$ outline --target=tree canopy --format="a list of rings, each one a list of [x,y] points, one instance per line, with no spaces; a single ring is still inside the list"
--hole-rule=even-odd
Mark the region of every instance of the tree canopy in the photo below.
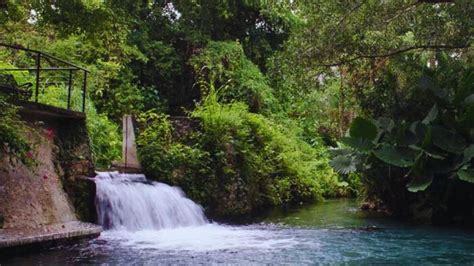
[[[314,200],[323,196],[346,195],[352,191],[365,192],[368,199],[378,198],[392,209],[403,211],[410,202],[420,199],[406,191],[424,192],[436,202],[433,213],[439,213],[462,184],[472,185],[473,101],[472,46],[474,23],[474,5],[472,0],[345,0],[341,1],[191,0],[105,0],[23,1],[8,0],[0,8],[0,42],[40,49],[91,69],[90,96],[92,103],[88,112],[101,118],[100,123],[90,123],[90,131],[102,163],[116,159],[116,148],[106,138],[117,140],[117,124],[123,114],[133,114],[141,119],[140,152],[154,178],[182,185],[196,198],[223,211],[226,206],[240,214],[266,205]],[[173,130],[174,120],[177,116],[202,123],[190,136],[179,138]],[[0,64],[22,66],[33,60],[25,56],[0,50]],[[213,205],[222,191],[246,204],[229,200],[227,205]],[[46,98],[58,97],[60,87],[48,90]],[[468,199],[474,188],[457,195]],[[334,169],[340,172],[338,176],[328,166],[331,157]],[[15,119],[14,110],[10,108],[10,120]],[[112,134],[99,135],[102,128]],[[449,138],[458,139],[461,143],[450,143]],[[25,144],[16,145],[24,151]],[[443,164],[444,169],[432,168]]]

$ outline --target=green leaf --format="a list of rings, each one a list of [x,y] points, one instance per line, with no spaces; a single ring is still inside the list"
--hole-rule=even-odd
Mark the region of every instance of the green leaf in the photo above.
[[[329,151],[331,155],[331,157],[334,157],[342,155],[344,156],[349,155],[353,152],[349,149],[339,148],[330,148]]]
[[[448,97],[448,91],[446,89],[437,87],[432,87],[431,90],[435,96],[442,100],[445,100],[450,101],[450,99]]]
[[[409,145],[408,147],[416,151],[423,151],[423,149],[422,148],[415,145]]]
[[[457,174],[459,178],[460,179],[467,182],[474,183],[474,169],[470,169],[464,170],[462,169],[458,171]]]
[[[396,133],[396,142],[398,145],[405,146],[413,145],[417,143],[418,141],[418,137],[412,131],[408,130],[407,131],[406,125],[401,125],[398,129]]]
[[[463,164],[467,163],[472,160],[473,157],[474,159],[474,144],[472,144],[464,150],[464,155]]]
[[[413,176],[411,175],[421,176],[421,174],[426,163],[426,158],[424,155],[424,153],[422,149],[421,152],[418,153],[415,159],[414,163],[411,167],[409,171],[406,175],[407,176]]]
[[[460,115],[459,113],[459,116],[457,120],[459,126],[468,130],[472,128],[474,124],[474,104],[466,107]]]
[[[464,101],[465,106],[466,105],[469,105],[474,104],[474,94],[471,94],[471,95],[467,97]]]
[[[434,145],[435,145],[445,151],[457,154],[462,154],[466,145],[466,143],[463,137],[456,133],[446,129],[442,127],[437,126],[432,128],[432,137]]]
[[[410,156],[408,156],[398,148],[388,145],[383,145],[382,147],[378,149],[373,151],[374,155],[379,159],[388,164],[403,168],[412,166],[414,164],[414,160],[415,159]]]
[[[444,160],[445,158],[445,157],[440,155],[429,152],[425,150],[424,152],[427,156],[437,160]]]
[[[439,112],[437,105],[435,104],[431,109],[428,114],[423,120],[422,123],[425,124],[429,124],[436,120],[437,117]]]
[[[445,158],[444,156],[432,153],[433,152],[429,152],[422,148],[415,145],[409,145],[408,147],[413,150],[417,151],[421,151],[422,153],[427,155],[427,156],[432,158],[435,159],[440,160],[444,160]]]
[[[441,161],[437,161],[431,160],[427,165],[427,167],[430,167],[430,172],[432,172],[434,174],[441,174],[445,175],[448,174],[452,174],[453,172],[456,168],[450,163],[445,160]]]
[[[421,146],[421,147],[425,149],[429,147],[431,145],[432,141],[432,127],[426,127],[425,132],[424,130],[423,140]]]
[[[419,81],[419,84],[420,88],[432,91],[433,94],[437,97],[445,101],[448,95],[448,94],[447,90],[443,89],[438,87],[436,83],[434,83],[431,77],[427,76],[422,76]]]
[[[341,155],[336,157],[330,161],[330,164],[338,173],[345,174],[351,173],[356,171],[357,169],[357,163],[354,157],[352,156],[345,156]]]
[[[378,143],[381,141],[382,137],[386,135],[388,132],[388,134],[392,132],[392,131],[395,127],[395,124],[393,120],[388,118],[383,117],[379,117],[381,118],[378,118],[376,122],[375,122],[378,128],[378,133],[376,138],[374,141],[374,143]]]
[[[345,137],[341,139],[341,142],[352,148],[357,151],[364,153],[366,153],[370,152],[374,145],[373,144],[370,140],[361,138]]]
[[[434,85],[434,84],[431,79],[431,78],[425,75],[422,75],[419,80],[419,84],[420,88],[425,89],[429,89],[433,87]]]
[[[427,147],[431,142],[431,136],[430,127],[423,123],[419,121],[414,121],[410,126],[410,132],[411,132],[416,135],[417,142],[422,142],[417,145],[419,145],[423,147]]]
[[[433,179],[433,175],[429,175],[424,177],[413,178],[412,180],[407,186],[408,191],[413,192],[413,193],[426,190],[431,184]]]
[[[383,131],[389,132],[392,131],[395,126],[395,124],[393,120],[389,118],[381,117],[377,119],[376,123],[379,129],[380,129]]]
[[[349,183],[344,181],[340,181],[342,182],[338,182],[337,185],[339,187],[344,187],[342,188],[347,187],[349,186]]]
[[[420,126],[420,121],[417,121],[413,122],[410,126],[410,132],[411,130],[414,134],[418,135],[419,134],[418,131],[419,131],[418,129]]]
[[[369,120],[365,119],[361,117],[356,117],[358,118],[355,118],[351,125],[350,130],[350,136],[354,138],[358,138],[367,139],[371,141],[372,141],[376,138],[377,134],[377,127]]]

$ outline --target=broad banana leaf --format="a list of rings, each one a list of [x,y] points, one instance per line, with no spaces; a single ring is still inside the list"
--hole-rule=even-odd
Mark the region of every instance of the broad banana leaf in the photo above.
[[[369,120],[361,117],[356,117],[358,118],[355,118],[351,125],[350,130],[350,137],[356,138],[367,139],[371,141],[373,141],[377,136],[377,129],[376,125]]]
[[[407,189],[411,192],[417,192],[426,190],[431,184],[433,179],[433,176],[431,175],[426,175],[428,176],[421,177],[417,177],[412,179],[412,181],[408,184],[407,185]]]
[[[382,147],[378,149],[373,151],[373,152],[376,157],[384,162],[395,166],[404,168],[413,166],[415,159],[414,157],[408,155],[400,149],[399,148],[388,145],[383,145]]]

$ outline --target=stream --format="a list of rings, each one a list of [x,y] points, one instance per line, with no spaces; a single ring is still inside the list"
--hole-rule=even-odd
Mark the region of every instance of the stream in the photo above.
[[[116,173],[103,173],[96,177],[97,189],[97,208],[101,224],[107,229],[96,239],[84,240],[71,244],[1,260],[0,265],[21,264],[49,265],[54,264],[120,264],[124,265],[137,264],[247,264],[338,264],[342,263],[357,264],[472,264],[474,260],[474,231],[411,225],[360,212],[356,201],[348,199],[329,200],[319,203],[286,210],[279,209],[267,213],[250,225],[228,225],[215,223],[206,218],[201,207],[185,197],[180,189],[156,182],[148,182],[142,175],[120,175]]]

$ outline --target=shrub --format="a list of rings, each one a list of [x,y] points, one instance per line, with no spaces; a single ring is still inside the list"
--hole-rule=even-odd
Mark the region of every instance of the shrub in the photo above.
[[[200,126],[187,136],[177,138],[173,136],[174,129],[167,116],[150,112],[142,115],[139,120],[142,128],[137,140],[139,155],[146,174],[149,178],[180,186],[190,197],[206,206],[214,214],[220,216],[233,216],[249,214],[266,206],[305,202],[321,199],[324,195],[331,196],[340,188],[336,175],[329,166],[327,152],[321,144],[314,148],[277,124],[262,115],[251,113],[246,105],[242,103],[221,104],[215,101],[208,101],[203,105],[197,108],[191,115],[200,122]]]
[[[6,96],[0,93],[0,146],[0,159],[2,159],[3,155],[8,154],[10,159],[18,159],[28,165],[31,161],[32,156],[30,146],[25,136],[25,129],[26,125],[22,121],[17,113],[17,107],[9,103]]]
[[[202,97],[206,97],[209,93],[209,82],[218,87],[223,87],[221,101],[228,102],[235,100],[243,102],[247,104],[252,112],[262,112],[277,108],[277,102],[265,76],[260,72],[259,68],[246,57],[240,43],[231,41],[223,42],[217,42],[211,41],[202,51],[188,61],[194,70],[196,79],[200,89]]]
[[[90,145],[93,158],[96,167],[103,169],[107,169],[111,165],[112,161],[120,159],[121,155],[121,138],[118,126],[113,122],[104,114],[98,114],[93,102],[87,98],[86,101],[85,111],[86,115],[86,124],[90,140]],[[45,104],[63,108],[67,108],[67,88],[64,86],[52,86],[45,88],[43,93],[39,94],[39,102]],[[82,91],[77,89],[72,91],[71,102],[71,109],[77,111],[82,110]]]
[[[86,111],[86,124],[90,139],[90,145],[95,165],[99,168],[105,169],[111,166],[112,161],[120,159],[121,153],[121,139],[118,126],[114,123],[104,114],[98,114],[95,106],[88,97],[86,100],[85,113]],[[4,107],[0,110],[0,114],[6,118],[0,122],[5,124],[2,134],[8,135],[10,139],[8,142],[11,150],[12,148],[21,158],[28,149],[22,141],[19,132],[22,124],[18,117],[15,117],[15,108],[3,100],[2,104]],[[50,105],[62,108],[67,108],[68,89],[65,84],[57,84],[53,86],[41,87],[38,99],[39,103]],[[82,111],[82,91],[79,85],[72,89],[71,102],[71,110],[78,111]],[[20,84],[30,82],[34,83],[34,76],[26,71],[12,71],[7,73],[14,75],[15,80]],[[15,67],[14,65],[0,61],[0,67],[11,68]],[[44,79],[51,79],[56,82],[57,78],[50,77],[51,73],[42,73]],[[15,141],[19,146],[17,147],[11,147]],[[0,54],[2,58],[7,55]]]
[[[137,120],[141,129],[137,139],[138,154],[145,173],[148,178],[179,186],[192,198],[203,204],[208,205],[212,203],[210,201],[211,195],[217,190],[209,188],[216,182],[211,180],[210,168],[212,165],[209,161],[209,154],[200,148],[198,143],[185,144],[174,139],[173,134],[173,128],[169,120],[169,116],[152,111],[148,111],[138,116]],[[189,136],[189,140],[197,137]],[[185,137],[180,140],[186,142]]]
[[[396,215],[415,216],[424,212],[409,207],[417,202],[424,208],[430,206],[433,220],[454,218],[456,211],[463,216],[472,212],[472,206],[465,204],[472,196],[474,184],[474,90],[471,85],[473,80],[472,67],[446,63],[440,59],[438,68],[425,70],[414,89],[424,94],[418,107],[425,105],[429,100],[433,99],[432,108],[421,114],[416,112],[405,117],[379,117],[375,120],[359,117],[353,121],[348,136],[342,139],[344,146],[336,150],[331,164],[342,174],[353,172],[361,173],[370,197],[381,201]],[[414,116],[421,117],[417,120]],[[451,75],[455,71],[457,75]]]
[[[201,141],[203,146],[211,153],[216,167],[216,175],[226,182],[229,191],[225,191],[222,196],[228,195],[232,196],[236,189],[244,194],[237,201],[247,201],[247,207],[253,210],[266,205],[279,205],[285,203],[294,203],[310,201],[321,199],[323,195],[329,195],[335,191],[338,184],[336,176],[328,164],[328,158],[325,148],[320,144],[313,147],[300,139],[292,132],[263,116],[249,112],[246,105],[241,103],[221,104],[216,102],[207,104],[196,109],[193,116],[202,120],[203,132]],[[241,186],[233,186],[235,182]]]

